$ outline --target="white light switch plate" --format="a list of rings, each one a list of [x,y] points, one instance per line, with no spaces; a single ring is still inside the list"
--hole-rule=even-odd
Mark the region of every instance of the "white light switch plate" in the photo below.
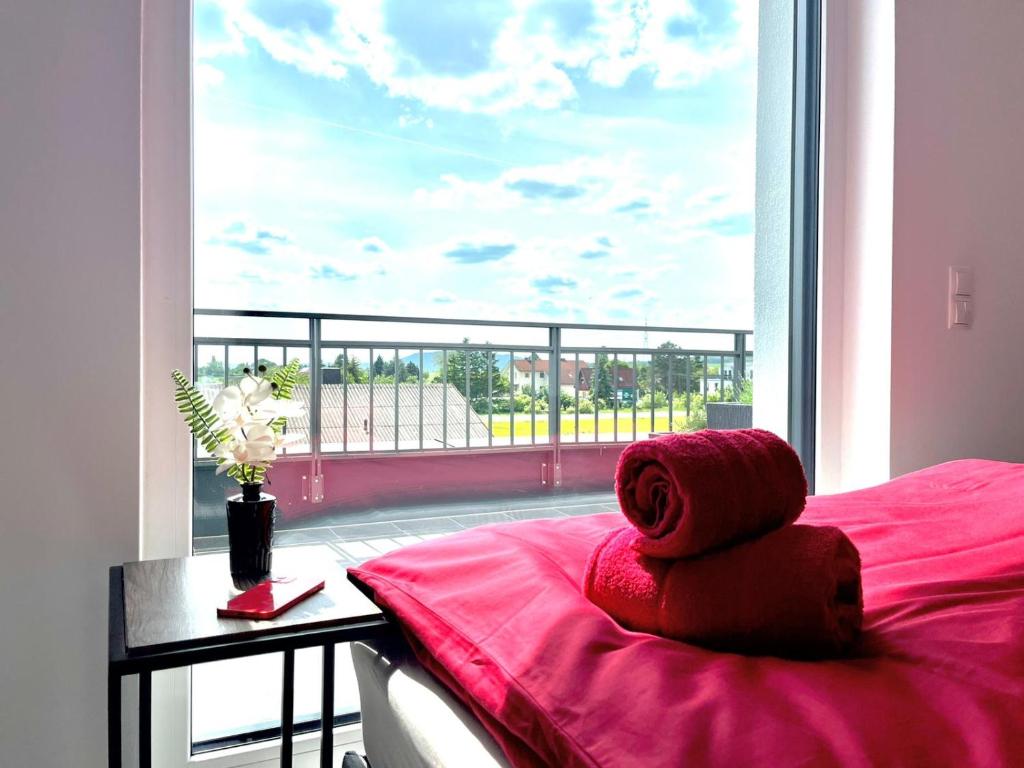
[[[974,283],[973,268],[960,266],[949,266],[948,310],[948,328],[968,328],[972,326],[974,310]]]
[[[969,327],[971,323],[971,303],[970,299],[962,298],[956,298],[953,303],[953,325]]]
[[[973,296],[973,269],[969,267],[958,267],[954,266],[950,268],[950,292],[951,296]]]

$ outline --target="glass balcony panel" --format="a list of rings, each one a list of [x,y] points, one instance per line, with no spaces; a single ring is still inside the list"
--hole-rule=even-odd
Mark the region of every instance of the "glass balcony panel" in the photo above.
[[[398,342],[415,346],[453,346],[465,343],[477,345],[519,345],[542,346],[548,343],[548,327],[517,326],[513,324],[503,325],[479,325],[454,322],[423,322],[383,321],[369,317],[367,320],[323,320],[322,337],[326,343],[341,343],[354,342],[358,344],[378,343],[382,346]]]
[[[232,345],[228,346],[228,368],[227,377],[229,385],[237,385],[244,376],[244,371],[247,367],[251,371],[255,369],[256,351],[256,344],[250,344],[248,345]]]
[[[229,315],[213,315],[195,314],[194,319],[194,336],[198,338],[213,338],[230,340],[239,339],[290,340],[309,340],[309,321],[304,318],[287,318]]]

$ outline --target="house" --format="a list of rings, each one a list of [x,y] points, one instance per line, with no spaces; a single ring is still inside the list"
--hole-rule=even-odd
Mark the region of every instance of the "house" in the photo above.
[[[581,391],[590,392],[595,385],[599,385],[600,391],[604,391],[605,386],[610,387],[614,386],[616,398],[620,404],[631,404],[635,398],[636,380],[636,373],[632,367],[609,364],[604,374],[599,373],[598,369],[589,368],[581,373]],[[603,383],[600,379],[601,375],[609,376],[609,381]]]
[[[510,364],[509,377],[515,391],[529,391],[534,384],[537,390],[550,388],[550,368],[548,359],[516,359]],[[578,371],[575,362],[563,359],[560,362],[559,380],[558,385],[561,392],[574,397],[578,388],[581,393],[589,390],[587,375],[591,368],[585,360],[580,360]]]
[[[525,23],[502,22],[447,47],[433,40],[396,54],[399,36],[414,40],[445,22],[376,24],[387,39],[321,44],[318,31],[342,28],[328,3],[222,3],[205,25],[231,10],[242,15],[219,43],[228,66],[192,66],[194,25],[187,2],[7,0],[0,13],[0,345],[8,370],[0,379],[3,533],[0,538],[0,766],[15,768],[107,765],[108,569],[120,563],[192,556],[192,444],[173,405],[170,369],[188,370],[194,358],[194,295],[261,280],[268,250],[278,247],[295,278],[318,269],[328,310],[344,314],[346,292],[372,293],[386,314],[403,305],[390,291],[397,247],[371,237],[385,216],[357,210],[392,180],[370,175],[390,145],[404,147],[438,182],[409,200],[427,233],[441,217],[467,217],[465,239],[438,237],[407,278],[496,269],[510,285],[509,295],[481,295],[463,315],[449,285],[417,285],[432,306],[456,319],[509,320],[513,284],[569,318],[606,299],[587,292],[590,276],[613,273],[622,284],[615,306],[648,301],[654,324],[702,317],[687,305],[700,272],[715,262],[724,276],[708,293],[717,304],[750,304],[758,373],[753,422],[810,447],[809,478],[818,493],[849,491],[961,457],[1024,461],[1021,357],[1011,342],[1024,328],[1024,217],[1019,213],[1024,131],[1024,4],[1013,0],[826,1],[827,13],[800,22],[822,36],[790,45],[794,4],[761,0],[753,13],[716,3],[687,3],[682,17],[637,14],[648,27],[633,36],[626,13],[562,34],[556,13],[537,6]],[[1020,733],[1019,678],[990,676],[983,663],[995,657],[1019,663],[1022,619],[993,612],[1018,598],[1024,564],[1011,559],[1018,542],[994,528],[988,541],[960,559],[990,580],[984,590],[968,580],[930,581],[933,558],[875,569],[868,602],[886,593],[908,602],[879,613],[867,646],[897,648],[907,617],[934,635],[902,656],[895,691],[879,691],[869,712],[852,699],[874,661],[820,675],[841,684],[776,685],[761,699],[760,682],[819,662],[774,662],[764,675],[754,660],[731,654],[706,676],[720,685],[651,685],[666,703],[694,704],[697,749],[737,744],[732,732],[761,742],[750,763],[797,764],[760,715],[799,724],[804,753],[831,762],[887,764],[861,748],[890,746],[889,763],[1011,765],[1015,757],[1001,752]],[[370,476],[346,456],[334,463],[334,489],[371,489],[397,476],[485,489],[480,497],[505,503],[487,522],[535,515],[527,500],[565,501],[572,485],[553,483],[552,446],[489,452],[476,473],[449,469],[459,451],[440,449],[428,473],[418,456],[373,457],[381,472]],[[721,80],[748,83],[757,134],[726,131],[736,151],[701,158],[707,167],[727,166],[712,185],[690,188],[695,169],[676,162],[664,169],[600,149],[614,132],[635,144],[640,123],[658,124],[671,153],[694,145],[689,127],[674,125]],[[224,228],[210,234],[192,224],[192,183],[215,155],[229,157],[250,186],[272,185],[285,206],[316,222],[317,236],[235,223],[249,215],[244,202],[224,201]],[[188,671],[168,669],[152,677],[156,765],[192,765]],[[234,70],[256,61],[287,87],[313,72],[322,95],[362,84],[393,100],[389,111],[371,112],[357,99],[268,94],[241,104],[217,92]],[[651,672],[644,659],[574,635],[577,625],[549,615],[544,638],[522,645],[513,672],[530,678],[530,661],[565,662],[570,645],[625,659],[619,669]],[[192,115],[202,88],[226,113],[238,107],[258,116],[267,133],[220,130],[217,142],[193,143]],[[280,695],[255,718],[268,740],[215,756],[213,765],[279,764]],[[277,149],[305,149],[302,163],[326,169],[320,205],[304,206],[281,180],[291,166]],[[266,669],[220,687],[240,697],[213,715],[251,706],[292,667],[275,654]],[[669,283],[647,264],[654,230],[669,231],[695,283]],[[823,52],[821,123],[794,107],[794,70],[816,84],[818,70],[795,58],[806,47]],[[595,440],[594,446],[564,447],[566,477],[601,460],[609,487],[618,445]],[[621,232],[559,231],[559,206],[599,209]],[[964,595],[974,602],[974,630],[918,612],[925,598],[948,598],[948,616]],[[193,270],[193,245],[211,241],[227,256],[209,282]],[[633,736],[669,749],[684,738],[655,713]],[[588,93],[603,101],[622,83],[637,109],[627,116],[584,108]],[[357,135],[366,151],[341,158],[317,150],[331,133]],[[417,540],[418,533],[386,520],[373,555]],[[530,697],[513,680],[488,692],[516,716]],[[336,248],[343,272],[319,260],[344,219],[362,229]],[[895,730],[890,740],[863,741],[843,713]],[[995,702],[1015,695],[1017,729],[991,727]],[[543,144],[551,162],[529,167],[503,145]],[[950,266],[974,268],[974,292],[965,299],[950,289]],[[960,659],[939,659],[923,679],[903,675],[920,657],[952,648]],[[137,680],[125,680],[124,728],[137,734]],[[290,279],[278,284],[278,305],[313,312]],[[307,19],[259,17],[256,6],[303,6]],[[943,699],[940,692],[960,683],[985,697],[981,705]],[[419,112],[426,101],[447,112],[452,125],[432,131]],[[483,123],[496,124],[508,141],[456,140]],[[870,543],[884,529],[887,510],[850,531]],[[912,750],[955,737],[945,760],[928,761]],[[296,707],[317,718],[321,688],[314,678]],[[547,25],[563,38],[516,54],[515,41],[534,41]],[[628,689],[602,688],[608,702],[640,707]],[[333,123],[304,117],[320,100],[340,114]],[[726,37],[733,28],[758,47],[752,61]],[[300,352],[311,344],[289,332],[257,336],[259,344],[297,340]],[[555,714],[584,712],[586,688],[566,688],[576,699]],[[902,537],[916,547],[935,528],[923,520]],[[435,329],[420,337],[390,336],[395,343],[447,343]],[[732,217],[734,200],[755,197],[755,217]],[[814,205],[795,206],[792,178],[804,181]],[[558,132],[532,132],[534,118],[557,114]],[[965,505],[961,528],[996,520]],[[985,490],[967,475],[948,483],[948,491]],[[969,325],[950,324],[947,309],[969,306]],[[497,68],[517,58],[531,65],[527,77]],[[316,763],[317,733],[308,733],[302,758]],[[799,125],[821,137],[820,145],[797,143]],[[722,12],[713,26],[696,15],[708,4]],[[935,543],[935,559],[957,544],[953,534]],[[423,535],[453,510],[421,519]],[[671,205],[673,184],[688,195],[686,207]],[[361,744],[356,723],[334,733]],[[785,56],[761,67],[777,39]],[[341,122],[345,103],[361,111],[351,124]],[[458,157],[460,170],[448,177],[444,157]],[[510,112],[524,102],[533,112],[527,121]],[[231,328],[208,336],[225,349]],[[589,392],[593,371],[580,374],[578,389]],[[592,733],[615,724],[600,717],[590,720]],[[880,590],[889,570],[904,580]],[[1004,571],[985,572],[993,552]],[[582,567],[563,580],[577,590]],[[524,424],[504,413],[513,435]],[[1021,519],[1009,506],[999,521]],[[784,29],[757,30],[775,18]]]

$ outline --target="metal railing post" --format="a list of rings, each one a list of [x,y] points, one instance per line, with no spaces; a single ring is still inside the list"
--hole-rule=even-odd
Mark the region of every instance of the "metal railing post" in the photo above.
[[[746,336],[743,332],[734,334],[734,349],[736,353],[736,357],[734,365],[734,396],[735,400],[739,401],[742,384],[746,377]]]
[[[400,433],[399,429],[400,417],[400,371],[401,361],[399,355],[399,349],[397,346],[394,351],[394,396],[395,400],[394,405],[394,439],[396,452],[400,451]]]
[[[418,395],[418,411],[419,425],[418,442],[419,450],[423,450],[424,446],[424,380],[425,376],[424,369],[424,349],[420,347],[419,352]]]
[[[560,440],[561,428],[560,405],[561,370],[561,327],[552,325],[549,329],[549,371],[548,375],[549,387],[548,425],[549,440],[552,448],[552,457],[550,487],[555,488],[560,486],[561,474],[561,453]]]
[[[322,365],[321,330],[321,318],[314,317],[309,319],[310,349],[310,410],[309,415],[311,460],[309,498],[313,503],[321,503],[324,499],[324,487],[322,466],[321,425]]]
[[[348,453],[348,382],[350,366],[349,355],[349,350],[346,346],[343,351],[342,392],[342,439],[343,453]]]
[[[671,432],[675,431],[673,426],[674,396],[673,365],[674,355],[671,351],[667,356],[667,371],[666,390],[668,398],[668,431]]]
[[[464,371],[465,401],[465,445],[467,449],[471,447],[471,396],[472,385],[470,373],[471,368],[470,359],[470,352],[467,348],[464,352]]]
[[[368,397],[369,403],[367,425],[368,451],[372,454],[375,448],[375,401],[374,397],[375,383],[375,362],[373,354],[374,349],[371,345],[368,349],[368,378],[369,386]]]
[[[442,382],[443,386],[442,393],[442,446],[445,450],[449,447],[448,442],[448,385],[449,381],[448,376],[448,349],[442,349]]]

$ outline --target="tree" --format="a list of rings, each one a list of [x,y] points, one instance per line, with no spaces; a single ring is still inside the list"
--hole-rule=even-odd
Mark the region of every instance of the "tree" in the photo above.
[[[596,396],[601,407],[612,407],[616,393],[620,393],[620,404],[631,403],[638,391],[644,387],[646,369],[638,364],[638,370],[634,371],[631,361],[610,359],[608,353],[598,353],[595,357],[595,364],[591,377],[592,397]]]
[[[379,353],[373,365],[374,376],[380,376],[384,375],[385,371],[385,365],[382,357]]]
[[[559,392],[559,400],[560,410],[569,410],[575,407],[575,397],[565,392],[560,389]]]
[[[209,362],[205,365],[198,368],[196,372],[198,381],[212,380],[218,382],[223,381],[225,371],[223,361],[214,356],[212,356]]]
[[[500,396],[508,392],[508,381],[499,368],[494,354],[478,350],[457,350],[448,355],[447,380],[464,396],[486,397],[488,382],[488,358],[490,358],[491,392],[493,396]],[[470,393],[466,393],[466,377],[467,365],[469,372]]]
[[[405,367],[405,373],[407,378],[412,379],[419,379],[419,370],[418,366],[414,363],[410,361]]]
[[[334,360],[333,367],[344,369],[347,382],[351,384],[360,384],[367,383],[368,379],[367,372],[363,370],[358,359],[350,356],[346,363],[345,354],[339,354]]]
[[[653,356],[653,371],[654,383],[644,380],[644,384],[649,386],[648,391],[660,392],[668,392],[670,388],[673,393],[686,392],[688,387],[690,392],[700,392],[700,387],[699,383],[703,376],[704,366],[704,358],[685,355],[679,346],[671,342],[664,342],[656,348],[660,351]],[[687,384],[687,361],[689,357],[689,381]],[[669,370],[671,366],[671,388],[669,384]]]
[[[613,395],[611,364],[606,353],[598,353],[595,358],[595,365],[591,379],[592,397],[596,397],[599,402],[609,403]]]

